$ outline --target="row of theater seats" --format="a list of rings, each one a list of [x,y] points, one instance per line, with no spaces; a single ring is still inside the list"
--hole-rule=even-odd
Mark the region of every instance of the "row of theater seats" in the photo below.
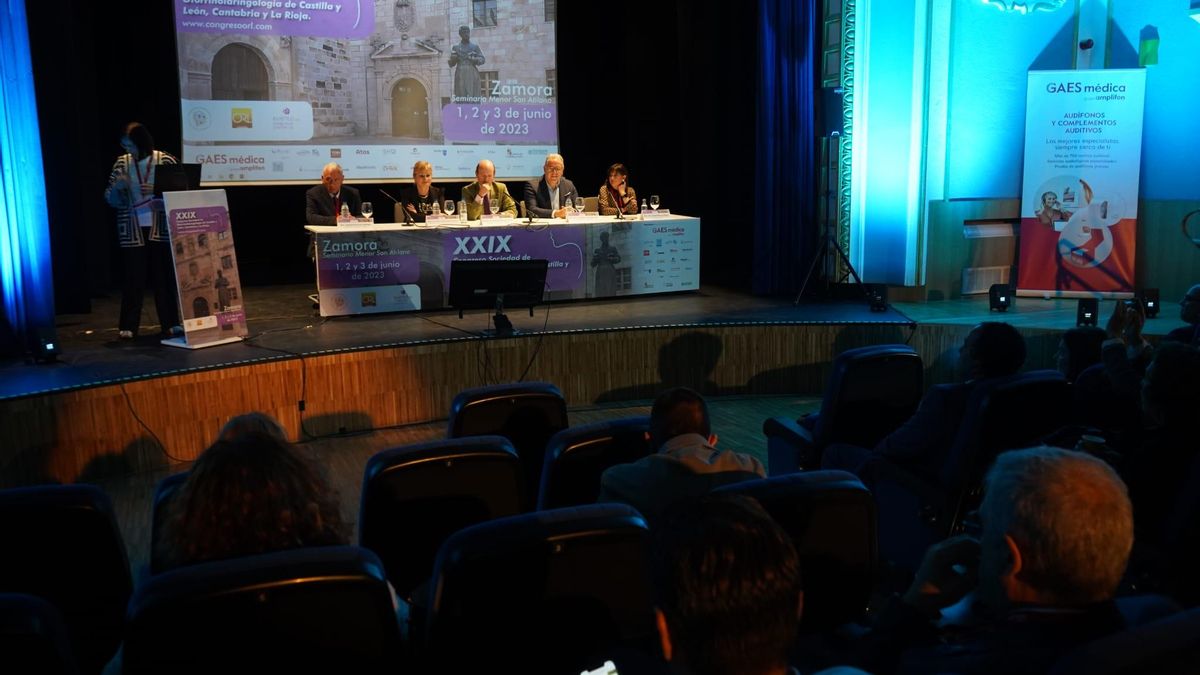
[[[309,548],[195,565],[155,574],[132,593],[128,563],[109,500],[102,491],[87,485],[35,487],[0,492],[0,517],[11,552],[0,561],[0,590],[44,598],[43,619],[23,622],[25,644],[40,644],[50,654],[70,642],[63,663],[77,663],[53,672],[97,672],[122,642],[124,673],[218,671],[233,663],[255,668],[311,670],[316,663],[344,672],[396,672],[399,666],[443,672],[518,665],[528,672],[578,672],[614,660],[638,670],[655,663],[657,644],[647,566],[648,526],[634,509],[620,504],[595,504],[495,517],[481,497],[474,512],[462,490],[444,502],[429,497],[436,483],[449,486],[462,473],[444,453],[432,463],[445,469],[420,472],[427,489],[413,500],[385,481],[363,504],[364,522],[358,546]],[[875,557],[875,508],[869,494],[858,480],[844,472],[811,472],[732,485],[721,489],[753,495],[791,533],[801,552],[808,587],[803,631],[816,632],[861,617],[873,584]],[[420,635],[403,643],[387,582],[397,589],[427,585]],[[469,439],[460,458],[469,458],[494,439]],[[32,600],[26,596],[8,607],[27,618]],[[5,618],[5,643],[11,647],[14,621]],[[4,658],[19,650],[0,648],[0,669]]]
[[[647,526],[638,513],[621,505],[594,505],[603,468],[646,455],[647,418],[632,418],[567,429],[563,397],[551,384],[533,383],[465,391],[453,401],[447,440],[386,450],[370,459],[364,471],[357,546],[306,549],[204,564],[156,574],[133,594],[125,551],[107,497],[86,485],[0,491],[0,522],[9,553],[0,557],[0,590],[44,598],[61,618],[78,672],[97,672],[122,642],[125,672],[227,670],[231,662],[259,669],[312,671],[315,663],[344,672],[398,671],[441,672],[520,667],[524,672],[579,672],[614,659],[625,673],[655,667],[656,645],[646,565]],[[958,527],[988,457],[1023,440],[1002,428],[1014,406],[1054,401],[1028,397],[1044,386],[1051,394],[1058,385],[1050,374],[1033,373],[1000,382],[971,406],[971,432],[961,435],[961,478],[925,501],[919,484],[894,480],[909,501],[890,502],[886,486],[873,496],[852,474],[833,471],[793,472],[721,488],[754,496],[793,538],[801,555],[805,592],[802,632],[811,636],[860,619],[875,588],[879,546],[908,551],[904,537],[935,538]],[[815,429],[787,421],[769,421],[763,429],[795,427],[809,445],[849,440],[866,445],[911,414],[921,392],[919,357],[901,345],[849,351],[838,358]],[[1200,635],[1200,616],[1187,612],[1141,627],[1115,641],[1136,639],[1164,653]],[[1141,660],[1093,656],[1106,648],[1097,644],[1065,661],[1061,672],[1115,673],[1131,663],[1144,663],[1148,649],[1133,650]],[[42,643],[28,638],[30,624],[5,617],[3,625],[45,651],[64,644],[47,618],[32,623],[49,631]],[[388,585],[410,604],[413,635],[402,641]],[[155,495],[156,514],[182,482],[182,475],[165,478]],[[786,451],[771,437],[772,473],[787,465]],[[867,434],[864,418],[885,410],[890,420]],[[21,596],[13,605],[28,615],[32,599]],[[811,449],[792,445],[796,467]],[[0,659],[19,650],[0,647]]]
[[[983,476],[999,452],[1038,444],[1068,423],[1072,390],[1062,374],[1053,370],[1037,370],[995,379],[975,389],[967,403],[965,416],[943,466],[932,481],[886,460],[872,462],[870,480],[880,512],[880,547],[882,557],[903,570],[914,571],[928,545],[964,530],[967,515],[979,506]],[[914,414],[923,395],[923,364],[919,355],[906,345],[881,345],[848,350],[836,356],[815,423],[778,417],[766,420],[762,429],[768,440],[768,469],[773,476],[816,466],[825,448],[842,443],[871,448]]]

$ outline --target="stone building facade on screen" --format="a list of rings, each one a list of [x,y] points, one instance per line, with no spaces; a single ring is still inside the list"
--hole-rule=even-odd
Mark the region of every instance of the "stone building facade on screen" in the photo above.
[[[337,140],[442,143],[441,111],[453,92],[453,71],[447,63],[450,47],[458,41],[458,28],[463,25],[471,26],[471,39],[483,52],[486,62],[479,68],[484,79],[485,102],[492,82],[552,88],[556,99],[553,0],[375,0],[375,30],[367,40],[306,37],[188,33],[179,35],[179,61],[182,97],[193,100],[294,100],[312,103],[314,118],[314,140],[331,142]]]

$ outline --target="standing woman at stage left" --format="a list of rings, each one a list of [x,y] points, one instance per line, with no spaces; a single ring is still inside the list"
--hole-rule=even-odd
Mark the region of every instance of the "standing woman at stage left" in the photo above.
[[[138,122],[130,122],[125,128],[119,141],[125,152],[114,163],[105,194],[106,201],[117,210],[117,232],[122,254],[122,263],[124,278],[118,331],[120,339],[132,339],[137,336],[147,279],[154,294],[157,313],[164,337],[180,333],[178,299],[165,212],[161,200],[153,198],[156,167],[162,164],[177,164],[176,157],[155,149],[153,139],[147,128]]]

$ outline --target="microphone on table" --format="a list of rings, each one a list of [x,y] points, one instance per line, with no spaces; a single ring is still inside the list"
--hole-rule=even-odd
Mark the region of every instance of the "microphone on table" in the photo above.
[[[404,224],[409,225],[414,225],[415,223],[411,215],[398,199],[397,199],[382,189],[379,189],[379,192],[394,202],[394,206],[402,215]]]

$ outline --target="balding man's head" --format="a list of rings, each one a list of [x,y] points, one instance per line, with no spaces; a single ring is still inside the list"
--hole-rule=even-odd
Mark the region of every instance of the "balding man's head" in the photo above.
[[[344,174],[340,165],[334,162],[330,162],[323,167],[322,174],[322,182],[331,194],[335,194],[339,192],[344,180]]]
[[[489,184],[494,182],[495,172],[495,168],[492,161],[484,159],[477,164],[475,171],[476,181],[480,184]]]

